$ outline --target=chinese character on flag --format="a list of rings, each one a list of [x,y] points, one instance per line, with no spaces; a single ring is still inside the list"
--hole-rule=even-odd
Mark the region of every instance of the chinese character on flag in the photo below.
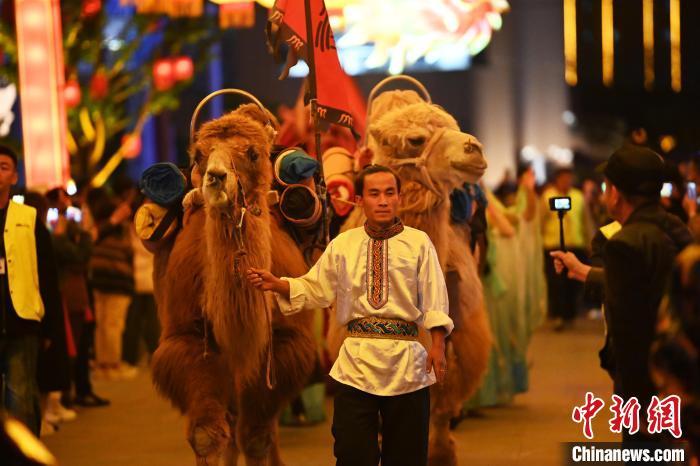
[[[614,416],[609,422],[611,432],[616,433],[621,433],[623,428],[628,429],[629,434],[632,435],[639,431],[639,413],[641,406],[637,398],[635,397],[630,398],[625,404],[623,399],[617,395],[613,395],[613,404],[609,409],[613,412]]]
[[[682,434],[681,426],[680,413],[681,402],[679,396],[675,395],[670,395],[660,401],[657,396],[653,396],[650,404],[647,410],[648,430],[650,434],[660,433],[666,429],[676,438],[680,438]]]
[[[587,392],[585,397],[586,401],[584,405],[575,407],[572,413],[572,420],[577,423],[583,422],[583,432],[585,437],[589,439],[593,439],[592,420],[596,415],[604,406],[605,404],[603,400],[594,396],[591,392]]]

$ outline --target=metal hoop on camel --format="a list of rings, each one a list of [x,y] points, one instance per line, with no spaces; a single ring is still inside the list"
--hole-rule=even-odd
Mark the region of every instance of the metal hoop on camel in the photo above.
[[[266,116],[270,113],[264,106],[255,96],[248,92],[240,89],[230,88],[221,89],[211,93],[201,100],[195,109],[192,116],[190,125],[189,140],[190,144],[194,142],[195,137],[196,125],[201,109],[212,99],[220,95],[240,95],[248,99],[259,107]],[[267,125],[272,126],[272,121],[267,117]]]

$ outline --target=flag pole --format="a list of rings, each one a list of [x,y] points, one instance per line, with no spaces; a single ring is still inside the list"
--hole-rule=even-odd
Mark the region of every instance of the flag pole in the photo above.
[[[319,169],[317,173],[316,182],[318,193],[322,207],[322,244],[324,247],[330,242],[329,233],[329,221],[327,192],[321,156],[321,135],[319,125],[317,94],[317,86],[315,69],[315,39],[314,35],[311,5],[311,0],[304,0],[307,44],[307,64],[309,68],[309,90],[311,111],[313,123],[316,158],[319,163]]]

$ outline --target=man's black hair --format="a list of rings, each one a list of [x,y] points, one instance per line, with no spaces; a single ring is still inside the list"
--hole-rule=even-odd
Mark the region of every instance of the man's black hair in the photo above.
[[[388,167],[380,165],[373,164],[366,167],[360,171],[355,180],[355,194],[358,196],[362,196],[364,187],[364,180],[366,176],[374,174],[383,172],[392,174],[396,181],[397,188],[397,192],[400,193],[401,189],[401,181],[399,177],[394,170]]]
[[[13,160],[15,168],[17,167],[18,159],[17,154],[9,147],[4,145],[0,145],[0,155],[5,155],[9,157]]]

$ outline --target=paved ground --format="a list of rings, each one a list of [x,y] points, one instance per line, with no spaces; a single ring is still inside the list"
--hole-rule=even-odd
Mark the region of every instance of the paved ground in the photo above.
[[[561,464],[561,442],[582,440],[581,427],[571,421],[571,412],[574,405],[582,404],[586,391],[591,391],[609,403],[611,385],[605,373],[598,368],[597,352],[602,340],[602,324],[598,322],[581,322],[574,330],[563,333],[542,330],[535,335],[531,348],[531,391],[516,398],[511,406],[484,410],[482,418],[469,418],[459,425],[455,433],[461,465],[536,465],[540,466]],[[184,438],[184,421],[179,414],[155,394],[145,369],[136,380],[96,384],[96,391],[112,399],[112,407],[82,410],[77,421],[63,425],[58,433],[43,440],[64,466],[190,466],[194,464],[193,455]],[[288,466],[325,466],[333,464],[329,422],[310,428],[283,428],[281,432],[282,452]],[[612,441],[617,439],[607,431],[608,413],[606,407],[595,420],[594,429],[597,441]]]

